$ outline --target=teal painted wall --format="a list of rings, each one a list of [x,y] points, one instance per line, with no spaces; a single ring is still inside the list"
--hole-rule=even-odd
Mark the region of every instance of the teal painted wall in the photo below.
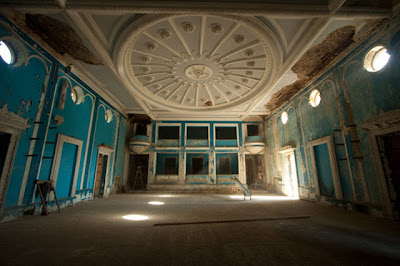
[[[266,120],[267,159],[270,183],[274,176],[281,175],[277,161],[282,161],[282,156],[277,152],[287,145],[295,146],[295,151],[300,197],[312,199],[315,192],[315,186],[311,153],[309,142],[327,136],[332,136],[334,144],[334,151],[344,200],[350,202],[363,202],[368,201],[379,207],[381,203],[376,174],[367,132],[360,127],[363,122],[378,115],[382,112],[393,110],[400,108],[400,78],[398,74],[400,70],[400,33],[399,18],[396,18],[380,30],[376,32],[301,92],[284,105],[272,113]],[[375,73],[367,72],[363,66],[364,56],[373,46],[385,44],[392,58],[384,69]],[[310,92],[315,89],[319,89],[322,99],[320,105],[312,107],[309,102]],[[289,113],[289,121],[285,126],[281,121],[281,114],[284,110]],[[326,161],[326,153],[316,152],[316,158],[319,163]],[[359,144],[362,160],[361,169],[357,153],[357,143]],[[351,128],[355,128],[356,140],[350,135]],[[365,179],[366,193],[363,188],[363,179]],[[320,173],[324,176],[329,173]]]
[[[58,136],[63,135],[82,141],[82,151],[76,185],[75,196],[71,197],[72,192],[71,174],[75,169],[77,146],[66,142],[63,146],[60,165],[63,169],[59,173],[56,185],[56,189],[63,205],[70,205],[80,201],[92,198],[92,191],[98,152],[98,145],[106,144],[114,150],[109,161],[109,176],[108,189],[112,187],[115,176],[124,176],[126,149],[127,118],[99,95],[81,79],[72,73],[67,73],[64,65],[4,17],[0,15],[0,38],[15,38],[26,55],[25,63],[20,65],[8,65],[0,59],[0,109],[7,104],[8,111],[12,112],[27,120],[30,128],[22,131],[20,136],[2,213],[2,217],[10,216],[15,217],[21,215],[24,210],[40,204],[40,199],[34,185],[35,180],[48,180],[55,177],[51,176]],[[71,88],[78,86],[83,90],[84,100],[78,105],[73,102],[70,96]],[[62,84],[65,80],[67,87],[64,109],[58,106]],[[105,120],[105,109],[112,111],[113,119],[109,124]],[[56,115],[63,118],[63,122],[57,126],[54,119]],[[37,136],[33,135],[35,126],[37,130]],[[29,153],[30,144],[33,148],[33,152]],[[40,105],[42,105],[42,112],[38,114]]]

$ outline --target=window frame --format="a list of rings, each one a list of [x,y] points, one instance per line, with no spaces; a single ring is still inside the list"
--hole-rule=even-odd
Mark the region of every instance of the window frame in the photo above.
[[[213,126],[213,131],[214,135],[213,136],[213,140],[214,146],[216,150],[225,150],[236,149],[240,146],[239,137],[239,123],[215,123]],[[217,147],[216,144],[217,139],[216,136],[216,128],[219,127],[236,127],[236,141],[237,145],[236,146],[226,147]]]
[[[186,124],[185,125],[185,130],[184,145],[187,146],[187,141],[188,141],[187,137],[188,135],[187,133],[188,127],[207,127],[208,129],[208,137],[207,141],[208,145],[207,147],[189,147],[187,148],[194,149],[202,149],[209,148],[210,146],[211,135],[210,128],[210,124],[208,123],[188,123]],[[190,138],[189,140],[191,140]]]

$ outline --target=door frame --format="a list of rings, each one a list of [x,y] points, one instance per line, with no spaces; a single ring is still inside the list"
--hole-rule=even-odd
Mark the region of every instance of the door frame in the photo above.
[[[361,124],[361,128],[367,131],[375,168],[375,173],[377,177],[377,182],[382,204],[383,214],[385,218],[393,219],[393,208],[391,202],[390,196],[386,182],[386,178],[383,165],[381,159],[380,154],[380,150],[378,144],[378,137],[395,132],[400,131],[400,109],[397,109],[382,113],[366,121]]]
[[[8,111],[6,103],[0,110],[0,131],[11,135],[5,160],[2,172],[0,174],[1,175],[0,182],[0,216],[1,216],[6,198],[8,187],[12,172],[18,145],[19,140],[21,132],[26,129],[30,128],[30,125],[28,123],[28,119],[24,119],[17,115],[13,113]]]
[[[315,158],[314,147],[323,144],[327,144],[330,163],[331,168],[334,187],[335,191],[335,195],[336,199],[341,200],[343,199],[343,195],[338,170],[336,156],[334,148],[333,135],[328,135],[330,136],[323,137],[309,142],[309,144],[311,155],[311,159],[315,184],[316,195],[321,197],[319,187],[318,176]]]
[[[73,179],[72,188],[69,197],[75,197],[77,181],[79,174],[81,157],[82,153],[83,141],[69,136],[65,135],[59,133],[57,137],[57,142],[55,150],[53,165],[51,172],[50,179],[53,180],[54,184],[55,191],[57,191],[56,187],[61,159],[63,148],[64,143],[72,144],[78,146],[78,149],[76,157],[75,168]],[[50,195],[50,200],[54,200],[54,195]]]
[[[288,161],[290,169],[291,169],[292,176],[290,177],[289,178],[292,180],[290,185],[293,186],[293,180],[295,180],[296,184],[295,183],[296,187],[294,187],[293,192],[295,194],[294,197],[299,198],[299,185],[297,171],[295,152],[295,147],[289,145],[282,147],[279,151],[279,152],[283,158],[282,163],[282,164],[286,164],[287,160],[284,158],[290,158]],[[282,174],[282,181],[287,179],[285,172],[282,168],[281,172]],[[286,188],[286,183],[285,186]]]
[[[107,155],[108,157],[106,168],[106,173],[104,187],[103,197],[107,197],[111,192],[111,188],[109,191],[107,186],[110,170],[110,166],[111,166],[113,162],[111,162],[112,160],[112,156],[111,156],[114,151],[115,150],[110,147],[109,147],[104,144],[97,146],[98,150],[98,153],[96,159],[96,164],[95,175],[92,192],[93,197],[94,197],[94,193],[95,187],[97,168],[98,166],[97,161],[99,157],[99,155],[103,155],[103,156]]]

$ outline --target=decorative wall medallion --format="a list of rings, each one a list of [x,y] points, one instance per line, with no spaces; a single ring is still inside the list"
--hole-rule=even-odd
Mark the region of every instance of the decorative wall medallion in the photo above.
[[[166,39],[165,40],[170,38],[172,34],[172,32],[168,30],[164,29],[163,29],[159,31],[160,36],[162,39]]]
[[[266,29],[267,26],[256,19],[249,17],[221,16],[209,15],[157,15],[153,14],[143,16],[132,24],[123,34],[116,47],[118,70],[122,78],[129,89],[136,92],[138,97],[150,104],[167,107],[178,112],[194,112],[198,110],[224,110],[255,99],[260,93],[268,88],[281,64],[279,45],[271,31]],[[156,42],[148,33],[155,33],[160,39]],[[228,29],[232,29],[229,35],[223,34]],[[247,47],[247,43],[253,43],[251,49]],[[257,65],[257,71],[249,69]],[[141,66],[134,60],[140,59]],[[168,43],[160,41],[168,39]],[[252,58],[257,53],[257,59]],[[151,65],[142,65],[149,63],[151,59]],[[246,72],[253,72],[249,76]],[[240,94],[235,93],[240,90]]]
[[[145,44],[145,47],[148,49],[146,50],[153,51],[156,49],[157,45],[155,43],[149,42]]]
[[[211,31],[214,33],[218,34],[222,32],[223,30],[223,26],[221,24],[215,23],[213,24],[211,24],[210,27]]]
[[[243,43],[245,39],[243,35],[238,35],[234,36],[234,42],[238,44],[239,44]]]
[[[195,27],[192,23],[188,22],[184,22],[183,24],[182,22],[182,27],[185,32],[189,33],[194,31]]]

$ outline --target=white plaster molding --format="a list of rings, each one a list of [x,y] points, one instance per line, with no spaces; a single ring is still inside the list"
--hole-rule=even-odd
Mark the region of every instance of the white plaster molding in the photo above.
[[[296,150],[295,149],[297,148],[291,145],[285,145],[287,146],[283,146],[280,150],[279,148],[279,153],[285,155],[283,154],[292,153]]]
[[[21,130],[29,128],[30,126],[27,119],[22,118],[16,114],[13,113],[8,111],[8,108],[6,103],[1,109],[0,107],[0,126],[10,128],[14,130],[15,131],[21,131]]]
[[[368,120],[361,123],[361,128],[368,131],[373,131],[376,136],[382,129],[382,132],[386,132],[388,128],[399,125],[400,123],[400,109],[394,109],[396,110],[391,110],[386,112],[382,112],[382,113]]]
[[[92,15],[88,13],[85,13],[83,14],[89,24],[95,32],[98,37],[98,38],[103,44],[103,49],[105,49],[109,52],[111,51],[110,46],[110,44],[107,39],[104,35],[103,31],[101,30],[99,26],[94,19]]]
[[[78,146],[78,150],[76,155],[76,159],[73,178],[72,186],[71,191],[69,197],[73,197],[75,196],[77,181],[79,174],[80,164],[82,152],[83,141],[78,139],[67,136],[62,134],[58,134],[57,138],[57,142],[54,155],[53,162],[53,166],[51,172],[50,179],[54,181],[55,190],[57,190],[57,184],[58,176],[60,169],[61,159],[63,148],[64,143],[69,143]],[[51,196],[50,200],[53,200],[53,196]]]
[[[342,191],[340,181],[336,158],[334,147],[333,137],[331,135],[329,136],[323,137],[319,139],[311,141],[309,143],[311,153],[311,157],[315,182],[316,195],[320,196],[318,177],[315,159],[314,148],[314,146],[317,146],[323,144],[327,144],[332,174],[336,199],[341,200],[343,199]]]
[[[88,128],[88,133],[86,141],[85,151],[84,155],[85,157],[83,167],[82,177],[81,180],[80,189],[83,189],[84,181],[86,174],[86,169],[87,161],[90,159],[88,153],[89,145],[91,134],[93,121],[94,117],[95,103],[96,97],[88,93],[89,94],[84,94],[84,99],[87,97],[91,100],[92,106],[90,118],[90,122]],[[89,168],[88,171],[90,170]]]
[[[0,131],[11,135],[10,138],[2,172],[0,172],[0,216],[1,216],[4,203],[6,198],[9,181],[11,177],[14,162],[18,144],[19,139],[21,131],[29,128],[28,119],[24,119],[17,115],[13,113],[8,111],[6,103],[0,110]]]

